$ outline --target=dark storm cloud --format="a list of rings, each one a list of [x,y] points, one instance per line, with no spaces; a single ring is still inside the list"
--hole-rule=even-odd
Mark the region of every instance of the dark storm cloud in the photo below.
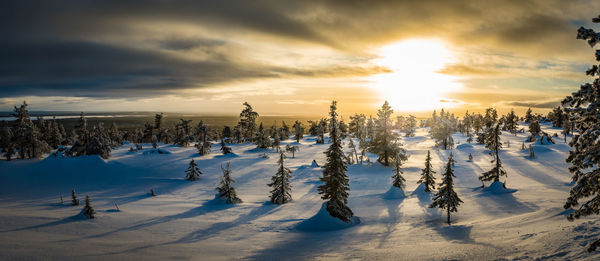
[[[588,1],[435,1],[431,0],[413,1],[265,1],[230,0],[214,1],[135,1],[131,0],[115,1],[4,1],[0,11],[0,97],[31,95],[54,95],[112,97],[153,96],[172,92],[184,88],[195,88],[251,79],[291,77],[332,77],[366,75],[385,71],[387,69],[361,65],[343,64],[323,66],[317,64],[312,68],[290,68],[272,65],[268,61],[250,65],[229,48],[227,37],[231,35],[256,35],[270,39],[285,40],[287,44],[311,44],[361,56],[364,49],[408,37],[440,37],[457,44],[548,59],[556,55],[573,55],[588,51],[574,40],[576,25],[575,19],[585,19],[594,15],[600,4]],[[183,33],[185,26],[201,28],[223,38]],[[483,74],[494,73],[466,66],[447,69],[466,74]],[[163,35],[156,35],[146,29],[160,26],[165,31]]]

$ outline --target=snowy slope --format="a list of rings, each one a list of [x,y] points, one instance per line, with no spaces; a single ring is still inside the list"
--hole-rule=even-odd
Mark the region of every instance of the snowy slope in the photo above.
[[[501,136],[506,146],[500,155],[508,174],[506,185],[512,193],[492,193],[481,189],[477,176],[491,168],[489,152],[480,144],[465,144],[466,136],[454,134],[457,145],[454,150],[457,193],[464,202],[452,217],[453,225],[446,225],[444,212],[427,208],[430,200],[427,194],[415,190],[427,150],[431,150],[437,181],[441,181],[442,167],[450,152],[436,148],[426,129],[418,129],[416,137],[402,139],[410,157],[403,167],[406,180],[405,197],[398,196],[398,191],[390,191],[392,169],[375,163],[348,166],[351,187],[349,205],[362,223],[345,229],[333,230],[302,229],[320,209],[323,202],[317,192],[322,169],[310,166],[313,159],[322,165],[328,144],[315,144],[315,138],[308,136],[300,142],[295,158],[288,157],[285,164],[292,169],[293,202],[280,206],[268,203],[270,188],[266,186],[276,169],[277,154],[272,150],[257,150],[253,144],[231,144],[235,155],[220,156],[217,144],[209,155],[199,156],[193,147],[182,148],[172,145],[161,145],[169,154],[144,153],[150,149],[129,153],[127,144],[113,152],[109,161],[96,157],[62,158],[0,162],[0,260],[25,259],[80,260],[157,260],[172,259],[215,260],[245,259],[252,260],[356,259],[373,260],[440,259],[553,259],[557,260],[572,259],[597,260],[600,256],[586,252],[586,245],[600,235],[600,222],[594,216],[571,222],[567,221],[562,206],[568,194],[571,180],[564,159],[569,148],[561,138],[554,138],[556,144],[548,145],[534,144],[535,158],[529,158],[529,151],[520,148],[527,135],[523,133],[514,136],[506,132]],[[222,174],[219,166],[230,161],[234,185],[244,204],[226,205],[214,199],[215,189]],[[87,220],[76,217],[82,207],[69,206],[71,188],[75,189],[83,202],[84,195],[90,195],[97,213],[96,220]],[[197,181],[191,182],[183,179],[190,159],[195,159],[204,175]],[[543,129],[551,134],[561,131],[544,124]],[[148,194],[152,188],[159,194],[154,198]],[[470,152],[474,156],[473,162],[466,161]],[[65,198],[65,204],[60,204],[59,194]],[[376,161],[376,155],[371,155],[371,163]],[[286,140],[282,147],[295,141]],[[260,157],[265,152],[270,158]],[[122,211],[116,211],[115,202]]]

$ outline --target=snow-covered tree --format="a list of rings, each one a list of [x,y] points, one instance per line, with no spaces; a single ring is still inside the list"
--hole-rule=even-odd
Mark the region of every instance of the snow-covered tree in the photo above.
[[[401,157],[395,157],[394,162],[394,171],[393,169],[394,174],[392,177],[392,185],[398,188],[403,189],[404,189],[405,183],[406,181],[404,177],[402,176],[403,172],[401,169],[402,163]]]
[[[500,128],[500,124],[497,124],[495,127],[491,128],[486,139],[485,147],[490,150],[490,155],[494,158],[490,161],[495,165],[492,169],[488,171],[483,173],[478,179],[482,181],[488,181],[499,182],[501,176],[506,176],[506,172],[503,167],[499,155],[500,150],[502,147],[501,139],[500,137],[501,133]]]
[[[600,116],[600,67],[594,64],[586,73],[594,78],[594,82],[583,84],[578,91],[567,97],[561,103],[570,117],[570,121],[574,125],[574,129],[579,131],[573,133],[573,137],[569,144],[571,148],[566,161],[572,165],[568,169],[573,175],[573,180],[574,184],[570,191],[570,194],[564,206],[565,210],[577,207],[573,213],[568,216],[569,220],[577,219],[583,216],[600,213],[600,147],[598,140],[600,133],[599,114]],[[587,40],[589,45],[593,48],[600,40],[600,34],[591,29],[579,27],[577,39]],[[594,251],[600,244],[600,238],[589,245],[588,251]],[[596,60],[600,62],[600,51],[596,50],[595,55]],[[595,23],[600,23],[600,16],[591,20]]]
[[[366,130],[366,116],[363,114],[356,114],[352,116],[350,116],[349,129],[350,134],[354,137],[363,140],[364,138],[365,140],[367,135]]]
[[[341,140],[339,136],[337,108],[337,102],[333,100],[330,107],[329,136],[331,144],[325,153],[327,157],[323,172],[323,177],[319,179],[325,184],[318,186],[318,191],[322,199],[327,200],[326,207],[329,214],[345,222],[350,222],[353,216],[353,212],[347,205],[349,186],[349,179],[346,174],[347,168],[345,164],[345,157],[342,149]]]
[[[362,165],[362,154],[360,161],[358,155],[357,150],[352,138],[350,138],[349,141],[349,147],[351,150],[352,155],[355,157],[355,162]]]
[[[279,136],[280,140],[285,140],[289,139],[290,135],[291,135],[291,131],[289,127],[285,122],[286,121],[282,121],[282,125],[279,129]]]
[[[385,166],[390,166],[393,162],[395,157],[400,157],[400,160],[406,160],[406,151],[402,148],[400,143],[396,140],[398,139],[397,134],[393,132],[393,125],[391,119],[393,111],[386,100],[381,109],[378,110],[375,128],[374,135],[369,143],[368,151],[378,155],[378,162]]]
[[[294,137],[296,140],[296,142],[299,142],[303,137],[304,133],[304,129],[303,125],[300,121],[296,120],[293,126],[294,132]]]
[[[292,200],[291,194],[291,189],[290,180],[292,171],[288,168],[284,166],[284,161],[285,155],[280,151],[280,156],[278,162],[279,166],[276,174],[272,177],[271,182],[268,186],[272,187],[271,194],[271,202],[275,204],[284,204]]]
[[[191,120],[180,119],[180,122],[176,124],[175,129],[175,135],[174,140],[175,144],[176,144],[182,147],[186,147],[195,139],[192,135],[192,128],[190,125]]]
[[[85,204],[84,208],[82,210],[82,214],[86,217],[90,219],[94,219],[95,217],[95,213],[96,213],[94,209],[91,205],[91,199],[88,194],[87,196],[86,194]]]
[[[323,144],[325,143],[324,136],[327,131],[327,127],[328,123],[327,119],[320,119],[317,125],[317,135],[318,137],[316,143],[319,144]]]
[[[234,181],[231,176],[230,164],[228,161],[224,169],[222,165],[221,168],[223,172],[223,177],[222,177],[219,185],[216,189],[218,192],[217,197],[225,199],[227,204],[233,204],[242,203],[242,201],[237,195],[235,189],[232,184],[236,181]]]
[[[428,151],[427,154],[425,163],[425,167],[426,168],[422,169],[421,177],[417,183],[423,183],[425,186],[425,190],[426,192],[430,192],[435,189],[435,179],[434,174],[436,173],[433,169],[431,162],[431,158],[430,151]]]
[[[451,135],[455,132],[453,124],[448,119],[440,117],[433,125],[430,130],[433,139],[435,139],[437,144],[445,149],[452,148],[454,144],[454,141]]]
[[[252,106],[246,102],[244,102],[244,108],[240,114],[240,119],[238,123],[242,132],[243,139],[246,141],[253,141],[256,134],[256,120],[259,116],[259,114],[253,110]]]
[[[518,116],[513,112],[515,111],[511,109],[511,111],[506,115],[504,123],[505,125],[506,130],[507,130],[515,135],[516,135],[517,131],[518,123]]]
[[[286,151],[290,153],[292,153],[292,158],[296,157],[295,156],[295,152],[299,150],[299,147],[297,146],[290,146],[288,143],[285,148]]]
[[[449,160],[445,167],[445,171],[443,174],[443,179],[440,185],[439,190],[435,195],[432,204],[428,207],[433,208],[438,207],[436,208],[446,209],[447,213],[447,223],[450,224],[451,223],[450,214],[452,212],[457,212],[457,208],[463,201],[459,198],[457,194],[454,190],[454,185],[453,178],[455,177],[454,172],[452,168],[452,162]]]
[[[525,121],[526,123],[530,123],[533,119],[535,117],[533,117],[531,108],[528,108],[527,112],[526,110]]]
[[[259,126],[258,131],[257,130],[255,141],[254,141],[257,146],[257,148],[261,148],[262,149],[267,148],[271,146],[271,142],[270,139],[267,134],[266,135],[262,122]]]
[[[529,131],[531,134],[531,135],[528,139],[528,141],[532,142],[536,141],[538,136],[541,131],[541,129],[539,121],[536,119],[531,119],[529,123]]]
[[[186,179],[191,181],[195,181],[198,180],[203,173],[200,171],[197,165],[193,159],[190,162],[188,167],[185,172],[186,174]]]
[[[75,191],[73,188],[72,193],[72,198],[71,205],[76,206],[78,206],[80,203],[79,199],[78,199]]]
[[[220,149],[223,155],[225,155],[231,153],[232,153],[232,148],[228,146],[227,145],[224,139],[221,142],[221,147]]]
[[[16,119],[13,123],[12,134],[13,142],[21,159],[41,157],[43,153],[47,153],[50,152],[50,148],[45,141],[44,142],[37,126],[32,122],[27,109],[28,104],[24,100],[23,104],[18,107],[15,106],[13,115]]]
[[[417,120],[415,116],[413,115],[409,115],[409,116],[403,119],[403,123],[398,127],[400,127],[399,129],[404,132],[406,137],[413,137],[417,127]]]

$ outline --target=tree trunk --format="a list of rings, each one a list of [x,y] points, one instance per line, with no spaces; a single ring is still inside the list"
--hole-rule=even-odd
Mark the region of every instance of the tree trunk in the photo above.
[[[447,222],[450,226],[451,223],[450,216],[450,206],[448,206],[447,211]]]

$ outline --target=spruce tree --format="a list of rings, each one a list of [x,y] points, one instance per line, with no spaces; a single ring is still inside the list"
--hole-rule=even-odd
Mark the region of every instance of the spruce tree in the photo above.
[[[190,181],[194,181],[198,180],[203,173],[200,171],[197,165],[193,159],[192,159],[186,171],[185,170],[186,175],[186,179]]]
[[[297,146],[290,146],[288,143],[285,148],[286,151],[292,153],[292,158],[296,157],[295,156],[295,152],[299,150],[299,147]]]
[[[406,151],[402,148],[400,143],[397,141],[398,137],[393,131],[393,125],[391,121],[391,117],[393,110],[387,101],[386,101],[378,111],[376,123],[373,137],[369,144],[369,151],[378,155],[378,162],[385,166],[390,166],[393,162],[395,157],[400,157],[400,160],[406,160]]]
[[[482,174],[478,179],[482,181],[488,181],[499,182],[501,176],[506,176],[506,172],[503,167],[499,156],[499,152],[502,147],[502,145],[500,137],[501,133],[500,128],[500,124],[497,124],[496,127],[491,128],[492,131],[488,132],[489,134],[486,139],[485,147],[490,150],[490,154],[493,158],[490,163],[494,163],[494,167],[490,170]]]
[[[367,133],[366,120],[366,116],[363,114],[355,114],[354,116],[350,116],[349,131],[352,136],[361,140],[366,139]]]
[[[446,209],[447,213],[447,222],[449,225],[451,224],[450,215],[451,212],[457,212],[457,208],[463,201],[459,198],[457,194],[454,190],[454,186],[453,179],[455,177],[454,173],[450,159],[446,165],[445,171],[443,175],[443,179],[441,184],[439,190],[434,197],[432,204],[428,207],[433,208],[437,207],[442,209]]]
[[[259,114],[253,110],[252,106],[246,102],[244,102],[244,108],[240,114],[240,119],[238,125],[240,128],[242,136],[245,141],[253,141],[256,133],[256,120],[259,116]]]
[[[96,213],[94,209],[91,205],[91,199],[88,194],[87,196],[86,194],[85,205],[82,211],[82,214],[86,217],[90,219],[94,219],[95,217],[95,213]]]
[[[535,119],[532,119],[529,123],[529,131],[531,134],[531,135],[527,141],[534,142],[537,140],[537,137],[541,131],[541,129],[539,121]]]
[[[400,157],[395,157],[394,164],[394,171],[393,169],[394,174],[392,177],[392,185],[397,188],[404,189],[405,183],[406,181],[404,177],[402,176],[403,172],[401,169],[402,163]]]
[[[294,132],[294,137],[296,140],[296,142],[298,142],[303,138],[304,132],[304,128],[301,122],[296,120],[293,126]]]
[[[266,134],[262,123],[261,123],[256,134],[255,144],[257,145],[257,148],[261,148],[262,149],[267,148],[272,145],[271,144],[270,138]]]
[[[272,182],[267,185],[272,187],[271,194],[271,202],[275,204],[284,204],[292,200],[291,193],[290,195],[291,189],[290,180],[292,171],[288,168],[284,166],[284,161],[285,155],[280,151],[280,156],[278,162],[279,166],[276,174],[271,179]]]
[[[430,192],[435,189],[435,178],[433,175],[436,173],[432,168],[430,151],[428,151],[427,154],[425,163],[425,167],[422,171],[421,177],[417,183],[423,183],[425,186],[425,192]]]
[[[352,210],[347,206],[349,186],[349,179],[346,174],[347,168],[344,159],[345,157],[342,149],[341,140],[338,133],[339,131],[338,127],[337,102],[333,100],[330,107],[329,136],[331,144],[326,151],[327,160],[324,167],[323,176],[320,180],[325,184],[318,186],[318,191],[322,199],[327,200],[326,205],[326,209],[331,216],[339,219],[345,222],[350,222],[353,215]]]
[[[220,149],[223,155],[230,154],[228,153],[232,153],[232,148],[227,146],[224,139],[221,142],[221,147]]]
[[[75,191],[73,188],[72,193],[72,199],[71,204],[74,206],[78,206],[80,203],[79,199],[77,199],[77,196]]]
[[[528,108],[527,112],[526,110],[525,121],[527,123],[529,123],[533,121],[533,117],[531,108]]]
[[[224,198],[227,204],[233,204],[242,203],[242,201],[237,195],[235,189],[232,184],[236,181],[234,181],[231,176],[230,164],[231,163],[227,162],[226,167],[221,166],[223,173],[223,178],[222,176],[219,186],[215,189],[218,191],[217,196],[219,198]]]
[[[571,124],[571,132],[573,136],[569,143],[570,149],[566,162],[571,164],[569,170],[573,175],[572,179],[574,184],[570,191],[570,194],[564,206],[565,210],[579,207],[567,218],[572,221],[581,217],[600,213],[600,156],[600,147],[598,143],[598,134],[600,130],[599,118],[600,104],[600,67],[595,64],[586,71],[587,75],[594,77],[594,82],[581,85],[580,89],[564,99],[562,104],[568,116],[568,120]],[[598,33],[591,29],[579,27],[577,39],[587,40],[589,45],[593,47],[599,42]],[[600,244],[600,238],[589,245],[588,251],[595,251]],[[595,55],[596,61],[600,61],[600,51],[596,50]],[[595,23],[600,23],[600,16],[591,20]],[[580,200],[586,201],[580,204]]]

